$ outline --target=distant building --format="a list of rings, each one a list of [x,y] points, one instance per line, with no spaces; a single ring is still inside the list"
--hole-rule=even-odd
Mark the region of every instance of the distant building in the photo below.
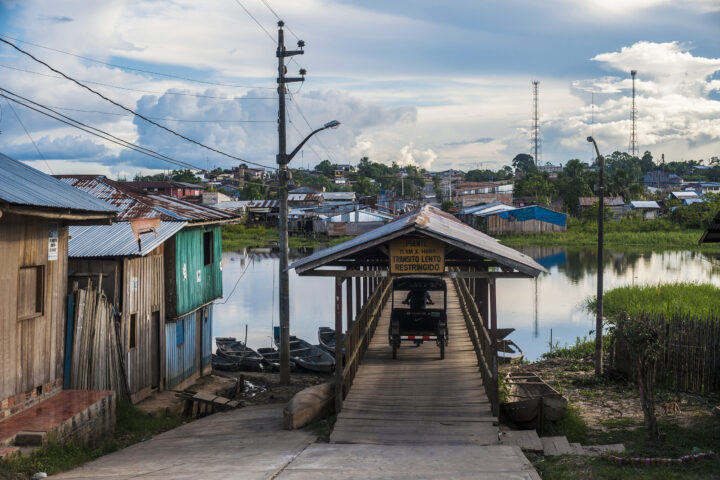
[[[461,208],[471,206],[496,202],[512,203],[513,193],[513,182],[461,182],[456,184],[452,185],[452,191],[451,198],[454,203]]]
[[[253,179],[265,180],[270,178],[269,173],[264,169],[251,168],[241,167],[232,167],[232,174],[236,179],[243,180],[247,177],[252,180]]]
[[[604,207],[612,210],[613,214],[612,221],[620,221],[625,210],[625,204],[622,197],[604,197]],[[593,206],[594,204],[599,202],[599,197],[579,197],[578,202],[578,217],[582,218],[585,212]]]
[[[660,205],[655,201],[632,201],[627,205],[630,210],[639,214],[645,219],[653,219],[657,217],[661,209]]]
[[[227,202],[233,199],[223,193],[216,191],[210,192],[204,192],[202,195],[202,201],[203,205],[216,205],[220,203]]]
[[[192,184],[183,182],[169,181],[133,181],[129,182],[122,182],[126,185],[143,191],[151,194],[166,195],[182,199],[199,199],[202,197],[205,187],[201,185]]]
[[[682,200],[691,199],[699,199],[700,197],[696,191],[690,190],[685,190],[681,191],[674,191],[670,192],[670,198]]]
[[[355,192],[322,192],[322,197],[324,202],[354,202],[357,200]]]
[[[554,165],[549,163],[544,164],[546,165],[540,165],[537,167],[540,172],[555,174],[561,173],[563,170],[563,168],[562,164],[558,165]]]
[[[551,232],[561,232],[566,231],[567,225],[567,215],[536,205],[531,206],[492,212],[487,215],[485,228],[488,235],[511,234],[533,234]]]
[[[698,182],[686,182],[683,186],[686,190],[690,189],[694,191],[698,194],[712,193],[716,193],[720,192],[720,183],[716,182],[704,182],[700,181]]]
[[[643,182],[645,186],[649,187],[662,188],[660,189],[677,187],[683,184],[682,178],[678,175],[660,170],[653,171],[650,171],[643,175]]]

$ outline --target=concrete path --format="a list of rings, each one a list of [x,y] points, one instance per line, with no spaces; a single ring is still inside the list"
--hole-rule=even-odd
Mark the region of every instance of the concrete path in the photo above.
[[[75,470],[53,477],[61,479],[93,479],[106,480],[147,479],[198,480],[233,479],[254,480],[274,478],[282,469],[315,440],[315,436],[305,431],[287,431],[282,429],[282,411],[284,404],[243,408],[213,415],[192,422],[143,442],[101,458]]]

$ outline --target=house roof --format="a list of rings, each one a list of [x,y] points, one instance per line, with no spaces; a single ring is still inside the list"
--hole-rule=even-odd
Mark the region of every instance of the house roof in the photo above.
[[[369,232],[360,235],[346,242],[319,251],[292,264],[289,268],[294,269],[300,274],[308,270],[323,266],[335,260],[362,254],[362,252],[395,238],[412,234],[418,234],[437,239],[456,247],[459,252],[488,259],[501,266],[514,269],[530,276],[536,276],[547,270],[530,257],[500,243],[495,239],[475,229],[437,208],[429,205],[425,205]]]
[[[0,153],[0,200],[14,205],[36,207],[44,207],[86,212],[107,213],[109,219],[117,210],[113,206],[94,197],[71,187],[60,181],[25,164]]]
[[[674,191],[669,193],[671,194],[669,195],[673,196],[678,199],[699,198],[699,195],[694,191]]]
[[[186,188],[199,189],[204,190],[206,187],[202,185],[193,184],[185,182],[171,181],[128,181],[130,182],[123,182],[132,187],[143,189],[148,188],[160,188],[164,189],[173,187],[180,188]]]
[[[599,202],[599,197],[595,196],[596,197],[579,197],[579,205],[582,207],[591,207],[594,203]],[[604,202],[605,206],[620,206],[624,205],[624,201],[622,197],[605,197]]]
[[[355,192],[322,192],[321,194],[324,200],[354,200],[356,197]]]
[[[566,214],[557,212],[534,204],[533,206],[523,207],[491,213],[490,215],[496,215],[507,220],[517,221],[538,220],[560,226],[566,226],[567,218]]]
[[[288,193],[288,202],[315,202],[319,203],[322,202],[323,198],[321,194],[313,193]]]
[[[388,220],[387,215],[376,213],[368,209],[363,209],[365,210],[353,211],[327,217],[327,222],[338,223],[336,222],[345,223],[379,222],[384,222]]]
[[[152,233],[142,234],[140,238],[141,249],[139,249],[138,241],[135,237],[130,222],[118,222],[108,225],[78,226],[71,226],[69,231],[70,239],[68,243],[68,257],[75,258],[129,256],[144,256],[170,238],[185,226],[188,222],[162,222],[156,234]]]
[[[118,220],[127,221],[132,219],[160,217],[163,221],[210,222],[230,221],[238,217],[233,214],[207,206],[191,203],[171,196],[150,194],[142,190],[109,179],[101,175],[57,175],[58,180],[85,192],[118,208]]]
[[[631,201],[629,205],[634,209],[660,209],[660,208],[659,204],[655,201]]]

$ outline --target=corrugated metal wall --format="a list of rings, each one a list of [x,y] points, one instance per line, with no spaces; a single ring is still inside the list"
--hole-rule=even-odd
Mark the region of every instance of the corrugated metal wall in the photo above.
[[[164,319],[164,303],[163,260],[162,255],[148,255],[147,257],[129,258],[124,258],[123,279],[123,289],[124,297],[122,317],[123,343],[125,352],[126,372],[131,395],[152,386],[152,355],[159,355],[157,345],[153,345],[152,324],[152,312],[159,312],[159,318]],[[135,347],[131,348],[129,324],[131,314],[136,314],[136,338]]]
[[[202,305],[222,296],[222,273],[219,268],[222,254],[220,226],[212,225],[204,227],[185,228],[175,235],[175,276],[176,288],[174,292],[176,303],[175,315],[179,316],[192,311]],[[204,265],[203,246],[203,232],[213,232],[213,263],[209,265]],[[169,307],[169,314],[173,313]]]
[[[202,356],[202,363],[203,367],[211,364],[212,358],[212,348],[213,344],[212,329],[213,305],[209,304],[205,309],[202,334],[202,343],[203,347]]]
[[[165,326],[166,362],[166,380],[168,389],[174,388],[196,372],[195,339],[196,315],[194,311],[193,313],[183,316],[172,322],[168,321]]]

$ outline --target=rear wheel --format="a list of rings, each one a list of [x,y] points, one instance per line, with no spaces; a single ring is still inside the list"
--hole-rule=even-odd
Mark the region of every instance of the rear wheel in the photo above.
[[[440,344],[440,358],[441,360],[445,358],[445,343],[444,339],[441,339]]]

